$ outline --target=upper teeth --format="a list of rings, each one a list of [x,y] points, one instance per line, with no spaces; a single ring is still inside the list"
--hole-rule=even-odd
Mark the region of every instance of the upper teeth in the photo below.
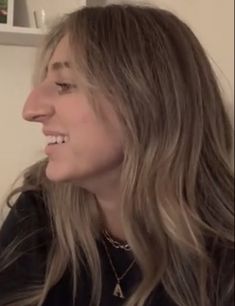
[[[68,136],[48,136],[47,139],[48,144],[60,144],[68,142]]]

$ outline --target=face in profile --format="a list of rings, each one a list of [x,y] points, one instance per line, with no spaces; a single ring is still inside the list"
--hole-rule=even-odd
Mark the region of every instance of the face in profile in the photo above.
[[[89,101],[84,89],[80,87],[75,76],[75,72],[71,64],[71,52],[68,38],[64,37],[57,46],[48,64],[47,75],[40,85],[34,88],[27,99],[23,111],[23,116],[25,120],[41,123],[43,132],[47,138],[47,144],[45,151],[49,160],[46,172],[48,178],[54,181],[63,181],[74,180],[82,183],[90,179],[98,179],[119,169],[123,158],[122,135],[121,129],[116,115],[110,104],[104,99],[99,102],[104,116],[98,115]]]

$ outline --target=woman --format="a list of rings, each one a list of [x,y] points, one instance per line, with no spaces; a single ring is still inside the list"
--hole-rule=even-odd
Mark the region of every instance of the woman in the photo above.
[[[35,85],[24,106],[23,115],[24,119],[42,124],[43,132],[48,137],[48,144],[45,150],[48,158],[36,164],[26,172],[23,187],[15,191],[21,195],[12,208],[1,230],[0,305],[22,306],[31,305],[55,306],[88,305],[114,306],[118,305],[133,306],[231,306],[233,302],[234,263],[233,204],[233,174],[231,168],[232,132],[215,76],[201,45],[186,24],[169,12],[155,8],[126,5],[114,5],[106,7],[85,8],[68,15],[53,28],[47,37],[40,58]]]

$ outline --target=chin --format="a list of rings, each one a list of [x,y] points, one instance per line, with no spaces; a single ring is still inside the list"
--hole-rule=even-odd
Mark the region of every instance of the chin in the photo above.
[[[52,162],[49,162],[46,169],[46,175],[49,180],[55,182],[67,182],[72,181],[74,180],[71,171],[69,171],[68,167],[61,167],[63,166]]]
[[[79,185],[80,182],[82,187],[83,183],[90,179],[92,173],[89,172],[88,169],[77,169],[77,166],[71,163],[72,164],[58,162],[54,161],[49,161],[46,170],[46,175],[49,180],[55,182],[75,182]]]

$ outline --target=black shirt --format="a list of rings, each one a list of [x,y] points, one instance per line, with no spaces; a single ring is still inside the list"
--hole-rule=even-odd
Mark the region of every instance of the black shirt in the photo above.
[[[0,306],[2,300],[6,295],[10,295],[17,290],[23,289],[27,286],[40,283],[44,276],[45,272],[45,265],[48,252],[52,239],[50,232],[49,222],[47,211],[43,201],[38,192],[24,192],[19,198],[11,210],[0,231],[0,255],[3,254],[6,247],[27,235],[27,237],[19,247],[19,253],[23,254],[17,261],[0,273]],[[102,275],[102,294],[100,306],[122,306],[124,300],[112,294],[117,283],[105,249],[102,242],[98,240],[97,245],[101,259]],[[67,269],[60,281],[51,289],[43,305],[44,306],[72,306],[72,284],[70,271]],[[108,241],[105,242],[118,275],[122,275],[133,260],[130,255],[130,252],[114,248]],[[91,284],[89,274],[86,267],[82,267],[78,294],[75,306],[84,306],[89,305],[91,290]],[[123,293],[128,296],[140,279],[140,274],[138,268],[135,264],[121,282]],[[145,306],[176,306],[169,298],[161,285],[159,285]]]

